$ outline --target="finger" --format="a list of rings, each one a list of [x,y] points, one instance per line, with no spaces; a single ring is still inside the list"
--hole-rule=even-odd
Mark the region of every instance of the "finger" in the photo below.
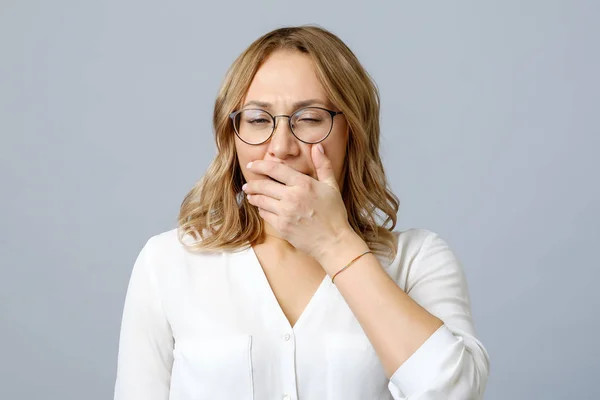
[[[247,195],[248,202],[256,207],[264,209],[274,214],[279,215],[278,208],[280,204],[279,200],[263,195],[259,194],[252,195]]]
[[[318,179],[320,182],[324,182],[335,188],[339,189],[330,159],[324,154],[324,149],[320,142],[319,144],[311,147],[311,155],[317,174]]]
[[[278,200],[283,199],[284,191],[287,190],[286,186],[278,182],[268,179],[249,180],[242,188],[246,194],[262,194]]]
[[[277,220],[278,216],[266,210],[259,208],[259,215],[267,222],[274,227],[278,226],[277,225]]]
[[[286,165],[281,163],[265,160],[257,160],[248,164],[247,168],[251,170],[252,172],[262,174],[270,177],[288,186],[293,186],[295,181],[298,179],[302,179],[305,175]]]

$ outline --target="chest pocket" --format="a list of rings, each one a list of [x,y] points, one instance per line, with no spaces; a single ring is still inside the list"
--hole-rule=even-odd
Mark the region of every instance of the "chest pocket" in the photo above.
[[[170,400],[211,400],[228,399],[253,400],[252,358],[251,357],[252,339],[251,335],[237,335],[214,338],[195,338],[191,340],[186,339],[176,342],[174,350],[174,360],[171,378]]]
[[[392,399],[391,394],[388,389],[388,380],[378,357],[367,337],[361,334],[329,334],[325,336],[327,365],[327,400],[334,400]]]

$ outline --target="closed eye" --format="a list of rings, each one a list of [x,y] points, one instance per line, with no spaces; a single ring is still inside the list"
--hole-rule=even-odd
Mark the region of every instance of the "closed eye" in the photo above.
[[[270,122],[266,119],[254,119],[247,121],[252,124],[259,123],[266,123]]]

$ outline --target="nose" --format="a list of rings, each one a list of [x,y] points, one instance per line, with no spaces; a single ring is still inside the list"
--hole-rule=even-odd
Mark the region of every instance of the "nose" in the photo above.
[[[289,117],[285,116],[277,116],[275,119],[275,129],[269,143],[268,151],[271,156],[280,159],[284,159],[291,156],[295,156],[299,154],[299,142],[292,133],[289,126]]]

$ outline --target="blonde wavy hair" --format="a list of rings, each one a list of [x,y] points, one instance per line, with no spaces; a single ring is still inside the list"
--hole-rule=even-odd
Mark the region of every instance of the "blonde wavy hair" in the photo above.
[[[248,204],[241,188],[245,181],[238,162],[235,146],[235,135],[229,114],[240,107],[256,72],[269,55],[278,50],[294,50],[309,55],[313,60],[317,75],[331,102],[345,115],[349,128],[349,133],[344,170],[342,197],[346,207],[350,225],[375,253],[384,254],[393,259],[397,250],[397,237],[394,232],[400,200],[389,190],[379,152],[380,134],[380,99],[377,86],[352,52],[336,35],[320,27],[307,25],[276,29],[255,40],[234,62],[228,71],[215,101],[213,117],[217,154],[204,175],[184,198],[178,216],[178,240],[192,252],[235,250],[245,248],[261,237],[265,225],[256,208]],[[196,240],[190,244],[183,239],[189,234]]]

